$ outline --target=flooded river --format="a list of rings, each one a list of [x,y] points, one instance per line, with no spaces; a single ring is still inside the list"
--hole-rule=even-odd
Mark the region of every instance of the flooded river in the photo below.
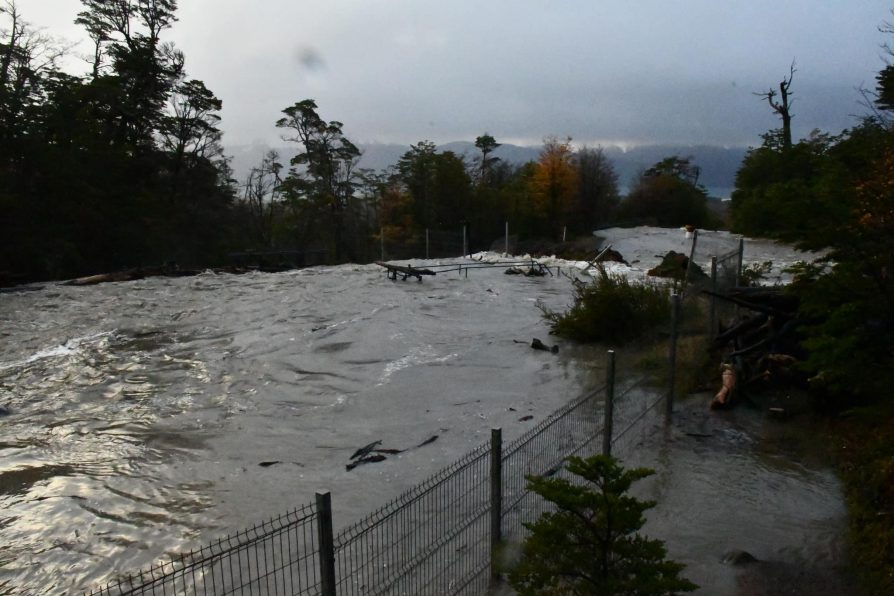
[[[331,490],[336,528],[350,523],[487,440],[492,427],[502,427],[506,440],[520,435],[563,404],[602,383],[603,349],[571,346],[549,337],[537,304],[559,309],[570,303],[571,285],[566,277],[523,278],[491,269],[442,274],[420,282],[389,282],[379,267],[351,265],[274,274],[218,275],[209,273],[190,278],[145,280],[80,287],[49,284],[0,294],[0,545],[0,594],[56,594],[88,587],[311,501],[317,490]],[[696,477],[663,475],[656,486],[684,511],[688,494],[725,493],[739,482],[772,481],[749,499],[778,503],[761,514],[771,527],[786,524],[784,549],[840,531],[840,491],[828,471],[814,471],[796,463],[777,472],[744,443],[728,477],[697,472],[714,455],[695,444],[669,460]],[[681,532],[668,544],[691,565],[715,550],[715,539],[689,533],[673,516],[655,522],[661,534]],[[383,448],[410,449],[383,462],[346,470],[350,455],[360,446],[381,439]],[[724,520],[735,547],[763,554],[742,530],[755,527],[745,514]],[[794,508],[811,512],[806,526],[782,507],[795,485],[806,487]],[[562,347],[557,355],[529,349],[533,336]],[[710,566],[697,574],[727,588],[730,579]],[[717,506],[738,506],[726,495]],[[817,530],[813,519],[834,521]]]

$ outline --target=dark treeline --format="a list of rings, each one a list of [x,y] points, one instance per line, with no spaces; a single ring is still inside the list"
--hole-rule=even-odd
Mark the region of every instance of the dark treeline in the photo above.
[[[500,143],[486,132],[476,139],[477,155],[468,160],[424,140],[410,147],[397,164],[382,172],[358,169],[359,149],[343,134],[343,123],[321,119],[315,101],[306,99],[286,108],[276,124],[285,140],[296,143],[297,156],[284,164],[275,152],[267,153],[243,181],[235,181],[221,145],[220,100],[198,79],[189,78],[184,54],[162,36],[176,21],[177,0],[83,0],[77,23],[84,27],[92,42],[89,72],[77,77],[59,68],[68,49],[27,21],[13,0],[0,1],[0,284],[62,278],[134,267],[156,267],[166,263],[189,267],[223,265],[229,252],[247,250],[325,250],[330,262],[373,260],[381,242],[417,244],[425,231],[467,228],[479,249],[502,235],[507,220],[516,236],[557,239],[565,229],[569,235],[586,233],[617,218],[668,225],[705,224],[705,189],[698,184],[698,168],[675,156],[642,173],[621,210],[616,173],[601,148],[571,148],[570,139],[547,138],[538,160],[520,166],[505,163],[492,155]]]
[[[214,261],[239,235],[236,195],[220,145],[219,112],[222,104],[201,81],[188,78],[183,53],[160,37],[175,21],[176,0],[107,1],[85,0],[77,22],[85,27],[93,43],[91,72],[79,78],[57,68],[64,51],[57,41],[30,25],[11,0],[0,4],[0,236],[4,239],[0,259],[0,280],[13,281],[74,276],[78,274],[171,261],[197,263]]]
[[[894,376],[894,150],[894,66],[890,62],[877,74],[875,87],[861,91],[867,115],[852,128],[835,135],[817,131],[798,141],[792,139],[792,96],[797,84],[794,64],[777,88],[760,95],[780,118],[781,127],[764,135],[762,144],[750,150],[738,174],[731,209],[732,229],[750,235],[766,235],[825,252],[825,259],[798,267],[794,282],[785,290],[798,298],[797,322],[804,358],[800,364],[811,397],[826,410],[843,414],[827,444],[838,459],[849,506],[851,560],[863,594],[894,594],[894,488],[894,400],[890,399]],[[885,45],[888,60],[894,59],[894,50]],[[882,31],[894,33],[892,24],[883,24]]]

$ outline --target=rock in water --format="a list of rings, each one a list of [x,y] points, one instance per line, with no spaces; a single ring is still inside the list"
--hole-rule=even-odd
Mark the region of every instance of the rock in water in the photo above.
[[[758,559],[746,551],[736,549],[726,552],[722,559],[723,563],[735,566],[740,566],[758,562]]]
[[[557,345],[551,347],[546,345],[540,340],[537,338],[532,339],[531,348],[544,351],[548,351],[554,354],[558,353],[559,349]]]
[[[648,276],[671,278],[681,280],[685,278],[688,268],[690,271],[690,279],[704,278],[708,277],[701,268],[697,264],[693,263],[690,269],[689,258],[684,254],[673,251],[669,251],[662,259],[661,263],[647,272]]]

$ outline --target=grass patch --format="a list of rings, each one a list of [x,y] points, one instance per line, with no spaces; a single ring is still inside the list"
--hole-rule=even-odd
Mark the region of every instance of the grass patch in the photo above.
[[[620,345],[642,337],[660,326],[666,325],[670,319],[670,291],[667,286],[650,283],[630,283],[625,276],[612,274],[599,267],[599,273],[596,279],[588,284],[575,284],[573,297],[575,301],[567,312],[561,313],[542,308],[543,316],[551,323],[551,333],[581,342],[602,342]]]

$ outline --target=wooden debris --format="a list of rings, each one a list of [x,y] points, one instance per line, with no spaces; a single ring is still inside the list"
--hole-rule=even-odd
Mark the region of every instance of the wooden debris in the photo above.
[[[804,356],[799,339],[798,329],[805,321],[798,317],[798,299],[780,287],[732,288],[725,295],[706,291],[704,293],[729,302],[751,313],[745,314],[730,327],[721,331],[714,339],[711,349],[722,354],[725,364],[723,369],[722,386],[711,402],[712,409],[729,406],[738,393],[753,404],[758,395],[804,384],[807,380],[797,366]],[[773,416],[784,417],[789,415],[789,410],[773,411],[764,400],[758,398],[759,406]]]
[[[392,280],[396,281],[399,274],[404,282],[410,277],[415,277],[420,283],[422,280],[422,276],[433,276],[437,273],[429,269],[424,269],[416,268],[410,265],[404,266],[387,263],[380,261],[376,261],[375,264],[385,268],[387,277]]]
[[[513,266],[506,269],[504,273],[508,275],[522,275],[526,277],[542,277],[547,275],[548,271],[546,267],[539,263],[535,262],[530,266],[526,268],[518,266]]]
[[[371,454],[359,458],[351,462],[346,465],[346,470],[348,471],[352,470],[358,466],[365,464],[378,462],[386,460],[386,455],[376,454]]]
[[[378,440],[368,444],[356,450],[349,459],[351,460],[346,466],[346,470],[350,471],[361,465],[385,461],[388,455],[393,455],[405,452],[408,449],[380,448],[382,441]],[[438,435],[433,435],[414,447],[419,448],[432,443],[438,439]]]
[[[356,450],[350,457],[350,459],[357,459],[365,456],[371,453],[377,446],[381,444],[381,439],[368,444]]]

